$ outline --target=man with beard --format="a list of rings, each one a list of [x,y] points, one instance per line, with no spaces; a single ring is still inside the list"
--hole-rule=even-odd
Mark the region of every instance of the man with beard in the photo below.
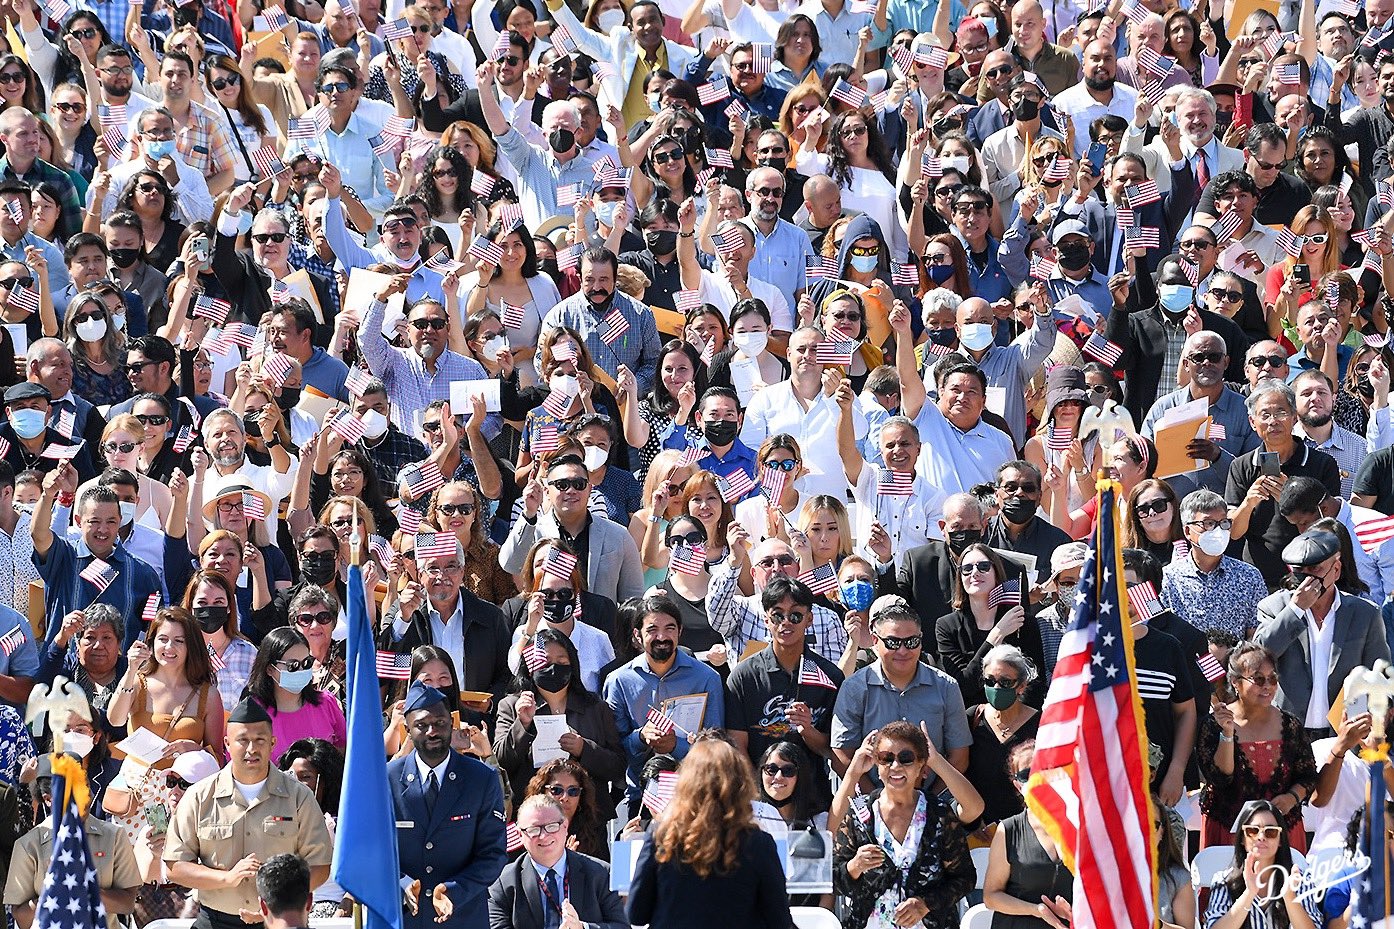
[[[778,214],[784,219],[794,223],[803,201],[796,194],[801,193],[808,177],[794,170],[791,164],[791,145],[789,137],[778,129],[772,128],[760,133],[756,143],[756,164],[760,167],[769,167],[781,173],[784,180],[786,194],[781,203]]]
[[[112,44],[101,47],[96,56],[95,64],[100,92],[100,100],[90,101],[89,105],[111,107],[125,105],[128,119],[133,121],[145,110],[158,105],[155,101],[133,90],[135,71],[130,51],[122,45]]]
[[[780,217],[787,194],[787,178],[782,166],[787,157],[787,144],[779,167],[763,166],[752,170],[746,177],[746,196],[752,207],[746,223],[753,228],[754,254],[748,263],[747,274],[753,278],[770,283],[781,293],[795,300],[807,287],[805,258],[815,255],[808,236],[802,229]],[[776,137],[773,132],[761,135],[761,143]]]
[[[639,269],[651,281],[645,293],[645,302],[652,306],[675,311],[673,294],[682,288],[680,265],[676,259],[679,226],[677,204],[665,198],[656,198],[638,215],[638,224],[643,234],[645,249],[623,252],[618,257],[619,262]]]
[[[1259,442],[1249,422],[1243,396],[1226,385],[1224,379],[1229,362],[1229,353],[1223,338],[1215,332],[1202,330],[1186,338],[1181,354],[1181,368],[1189,382],[1183,387],[1158,398],[1147,413],[1141,428],[1142,435],[1155,441],[1156,421],[1172,408],[1203,398],[1207,401],[1212,421],[1224,429],[1221,438],[1196,438],[1189,442],[1186,452],[1194,461],[1209,463],[1201,471],[1169,477],[1168,481],[1179,498],[1200,487],[1222,493],[1233,460],[1257,447]]]
[[[910,548],[900,557],[893,580],[898,591],[920,616],[942,616],[951,611],[960,555],[967,546],[982,540],[986,524],[985,512],[978,498],[969,493],[955,493],[945,500],[938,524],[939,534],[944,538]],[[886,583],[892,579],[885,568],[879,568],[878,589],[884,589]],[[933,658],[933,642],[929,650]]]
[[[564,327],[580,334],[596,366],[613,380],[617,378],[620,366],[626,366],[635,376],[639,395],[646,395],[652,387],[660,345],[655,319],[649,308],[617,290],[618,261],[614,253],[603,247],[592,247],[583,254],[580,267],[580,291],[559,303],[546,314],[541,325],[542,332]],[[618,337],[612,334],[621,319],[624,324]],[[602,336],[607,334],[613,336],[608,341]]]
[[[270,465],[251,464],[246,455],[246,423],[237,412],[224,408],[213,411],[204,420],[201,427],[205,451],[212,463],[211,484],[222,483],[221,478],[240,474],[252,488],[262,491],[276,504],[289,495],[295,479],[296,458],[289,453],[274,430],[279,418],[279,408],[273,403],[264,407],[256,422],[270,458]],[[267,521],[272,540],[276,538],[277,513],[269,512]],[[200,484],[203,477],[195,463],[194,485]]]
[[[752,42],[739,41],[727,50],[731,98],[740,102],[752,112],[776,124],[787,93],[767,84],[764,74],[755,72],[753,65],[754,56]],[[731,104],[725,99],[698,108],[709,128],[708,139],[711,147],[729,148],[733,140],[728,127],[732,123],[723,111]],[[719,40],[708,45],[707,49],[696,57],[681,76],[696,88],[710,81],[710,69],[726,42]]]
[[[1146,163],[1149,176],[1156,177],[1159,191],[1165,194],[1182,178],[1190,182],[1178,193],[1187,205],[1193,205],[1212,176],[1244,168],[1245,155],[1241,150],[1222,145],[1216,134],[1218,108],[1213,95],[1208,91],[1193,87],[1184,87],[1172,92],[1175,102],[1172,114],[1176,131],[1163,132],[1144,146],[1145,133],[1127,133],[1124,138],[1124,149],[1141,155]],[[1138,115],[1150,117],[1152,107],[1140,100]],[[1183,171],[1173,171],[1170,167],[1184,162]],[[1177,136],[1176,147],[1172,146],[1172,137]]]
[[[386,207],[378,228],[380,239],[371,250],[363,247],[349,233],[345,224],[344,207],[341,197],[344,187],[339,169],[326,160],[320,168],[320,178],[324,185],[328,201],[324,219],[324,234],[332,251],[337,255],[347,274],[355,268],[386,264],[395,266],[403,277],[407,302],[413,302],[428,298],[439,302],[444,299],[443,275],[424,265],[421,256],[423,229],[413,208],[404,202],[398,202]],[[365,322],[359,333],[361,342],[369,328]]]
[[[1053,105],[1057,111],[1069,117],[1076,129],[1074,147],[1076,157],[1082,157],[1088,145],[1088,133],[1081,130],[1103,115],[1111,114],[1130,119],[1134,116],[1139,92],[1128,86],[1117,82],[1117,58],[1113,43],[1097,39],[1085,47],[1083,58],[1083,80],[1066,89],[1054,98]]]
[[[1043,6],[1038,0],[1021,0],[1012,6],[1010,18],[1012,37],[1006,48],[1014,54],[1024,69],[1035,74],[1044,82],[1046,90],[1053,95],[1062,92],[1077,81],[1079,76],[1079,62],[1072,52],[1048,41]],[[978,100],[986,99],[980,86]]]
[[[1003,96],[1004,103],[1011,120],[982,143],[984,179],[995,198],[1002,203],[1009,203],[1022,188],[1021,169],[1029,144],[1040,138],[1064,139],[1059,133],[1042,125],[1042,104],[1046,93],[1037,83],[1021,73],[1011,80]],[[1035,217],[1022,211],[1021,222],[1031,222]],[[983,106],[997,106],[991,102]]]
[[[699,730],[724,727],[724,694],[721,679],[715,670],[678,647],[683,625],[678,606],[665,595],[649,595],[638,602],[637,636],[642,653],[610,674],[603,684],[603,695],[612,712],[628,758],[627,792],[632,814],[637,812],[643,764],[655,754],[666,754],[681,762],[691,746],[691,739]],[[652,710],[664,711],[667,698],[681,698],[685,707],[699,697],[704,698],[697,713],[686,715],[683,731],[657,725],[648,716]]]
[[[1304,441],[1308,448],[1320,450],[1334,457],[1340,469],[1341,497],[1348,499],[1352,493],[1355,475],[1359,473],[1367,454],[1366,438],[1356,435],[1333,421],[1334,395],[1331,381],[1322,371],[1309,369],[1297,375],[1290,384],[1297,398],[1298,426],[1294,433]]]

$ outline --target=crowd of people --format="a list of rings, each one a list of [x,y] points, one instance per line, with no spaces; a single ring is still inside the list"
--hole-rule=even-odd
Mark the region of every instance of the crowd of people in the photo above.
[[[80,756],[93,798],[87,821],[110,923],[185,916],[201,929],[281,924],[309,889],[315,918],[348,914],[353,898],[329,876],[345,771],[349,567],[362,565],[380,686],[382,747],[397,823],[405,927],[519,927],[789,925],[791,904],[832,908],[849,929],[953,925],[978,901],[1002,928],[1070,925],[1072,881],[1055,840],[1022,802],[1040,720],[1096,519],[1098,481],[1116,481],[1159,849],[1159,919],[1169,927],[1345,926],[1347,895],[1302,893],[1305,861],[1352,844],[1370,775],[1357,757],[1394,724],[1342,689],[1349,673],[1389,658],[1394,628],[1394,352],[1394,0],[1254,2],[910,0],[416,0],[0,0],[0,671],[0,844],[9,919],[33,924],[48,852],[45,751]],[[67,679],[84,695],[31,732],[24,725],[31,688]],[[832,859],[828,892],[789,893],[781,853]],[[639,839],[625,901],[609,889],[614,843]],[[1186,861],[1211,846],[1234,849],[1211,883],[1193,887]],[[263,875],[292,888],[267,908]]]

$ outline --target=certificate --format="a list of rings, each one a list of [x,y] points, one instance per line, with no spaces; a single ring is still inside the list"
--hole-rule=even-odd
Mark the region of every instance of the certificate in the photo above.
[[[570,731],[564,715],[535,715],[534,724],[537,733],[532,746],[532,757],[534,766],[539,767],[549,761],[566,758],[570,754],[560,747],[559,740],[562,735]]]
[[[674,722],[680,734],[690,736],[701,730],[707,696],[705,693],[700,693],[667,698],[661,702],[660,707]]]
[[[142,727],[114,746],[124,752],[128,756],[147,765],[153,765],[161,760],[165,749],[169,743],[164,739],[149,730]]]

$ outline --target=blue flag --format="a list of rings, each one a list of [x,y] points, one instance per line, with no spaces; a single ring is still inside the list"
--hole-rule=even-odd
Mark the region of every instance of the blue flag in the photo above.
[[[348,738],[340,807],[344,812],[339,821],[330,877],[367,910],[365,924],[368,929],[402,929],[402,895],[396,829],[384,755],[381,726],[382,714],[376,666],[376,649],[367,609],[361,567],[354,565],[349,570],[347,616],[349,630],[346,661]]]
[[[67,762],[67,776],[55,772],[53,783],[52,855],[36,910],[34,924],[37,929],[106,929],[106,917],[95,865],[88,843],[75,792],[67,789],[68,777],[82,778],[81,787],[85,788],[85,779],[79,767],[68,759],[61,759]]]
[[[1369,789],[1360,842],[1360,852],[1371,859],[1369,869],[1359,879],[1353,894],[1353,912],[1351,922],[1353,929],[1374,926],[1391,915],[1390,883],[1391,856],[1390,845],[1385,839],[1385,817],[1386,793],[1383,773],[1386,760],[1369,762]]]

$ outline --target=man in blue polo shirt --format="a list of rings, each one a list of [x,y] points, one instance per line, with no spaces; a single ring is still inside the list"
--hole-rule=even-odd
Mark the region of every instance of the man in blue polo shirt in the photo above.
[[[675,428],[664,442],[664,448],[683,450],[691,444],[705,444],[705,452],[697,462],[698,468],[725,478],[740,469],[754,479],[756,468],[756,454],[737,437],[743,425],[738,395],[730,388],[717,386],[706,390],[698,402],[695,427],[683,429]]]

